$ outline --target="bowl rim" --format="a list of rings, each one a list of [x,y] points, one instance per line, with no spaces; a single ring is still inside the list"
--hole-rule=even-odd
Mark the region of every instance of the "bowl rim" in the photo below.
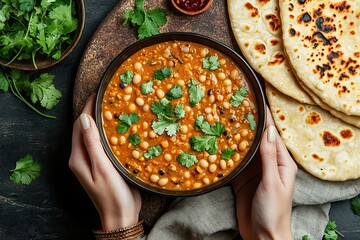
[[[75,0],[73,1],[78,9],[76,15],[80,16],[77,18],[79,24],[77,28],[73,33],[75,37],[72,43],[66,47],[62,54],[61,58],[57,60],[56,59],[48,58],[45,62],[37,64],[37,68],[34,67],[32,61],[28,60],[15,60],[9,64],[7,64],[8,60],[0,59],[0,65],[12,69],[27,71],[34,71],[46,69],[52,67],[57,64],[61,62],[71,54],[78,44],[82,36],[84,31],[86,18],[85,5],[84,0]]]
[[[209,0],[206,5],[202,8],[198,10],[194,11],[184,9],[177,5],[175,1],[177,0],[171,0],[172,5],[175,9],[181,13],[191,16],[197,15],[202,13],[208,10],[212,4],[213,2],[213,0]]]
[[[239,54],[229,47],[218,41],[203,35],[195,33],[183,32],[170,32],[160,34],[135,42],[127,47],[119,54],[114,59],[110,64],[102,76],[97,92],[95,106],[95,119],[100,135],[100,140],[105,152],[118,172],[130,183],[145,191],[162,196],[171,197],[188,197],[203,194],[214,190],[231,182],[237,176],[241,173],[252,160],[259,148],[262,136],[265,130],[266,118],[266,102],[263,88],[257,76],[254,71],[246,61]],[[252,144],[248,152],[239,165],[223,178],[215,183],[209,185],[198,189],[186,190],[170,190],[152,186],[139,179],[128,171],[119,161],[109,146],[103,127],[103,120],[101,112],[102,108],[102,100],[106,89],[110,80],[118,68],[127,58],[143,48],[163,42],[172,41],[176,40],[181,41],[188,41],[201,44],[215,49],[221,52],[228,57],[233,60],[244,73],[248,80],[247,81],[252,87],[255,92],[256,102],[257,100],[258,118],[257,129],[255,137],[256,141]]]

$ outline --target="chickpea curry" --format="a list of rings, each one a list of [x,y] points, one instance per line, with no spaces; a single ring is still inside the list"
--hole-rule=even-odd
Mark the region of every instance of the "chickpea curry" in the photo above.
[[[102,103],[102,112],[103,126],[108,143],[117,159],[129,172],[150,185],[169,190],[190,190],[203,187],[216,182],[227,175],[238,166],[247,153],[255,137],[258,117],[254,92],[241,69],[229,58],[220,52],[207,46],[192,42],[180,41],[169,41],[146,47],[131,56],[123,62],[111,79],[106,89]]]

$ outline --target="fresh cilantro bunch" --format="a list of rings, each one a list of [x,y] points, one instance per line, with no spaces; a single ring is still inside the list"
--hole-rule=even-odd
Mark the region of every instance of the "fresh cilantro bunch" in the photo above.
[[[324,240],[336,240],[338,239],[338,235],[344,237],[336,228],[337,226],[335,222],[336,221],[329,221],[325,229],[324,238]]]
[[[40,176],[41,166],[40,164],[34,161],[32,156],[31,155],[27,155],[23,157],[16,161],[16,165],[15,169],[11,170],[12,173],[10,177],[10,180],[16,183],[21,184],[29,185],[33,180]]]
[[[145,11],[144,6],[144,0],[135,0],[135,10],[126,10],[123,15],[124,21],[123,25],[127,25],[130,21],[133,26],[138,26],[138,35],[139,39],[143,39],[160,33],[159,28],[167,23],[167,14],[165,10],[161,8],[158,8],[147,11]]]
[[[32,81],[30,81],[30,77],[29,75],[17,70],[12,70],[8,71],[0,69],[0,90],[6,92],[10,89],[14,95],[28,106],[34,111],[39,114],[45,117],[51,118],[55,118],[54,116],[48,115],[41,112],[25,99],[22,93],[24,93],[29,96],[33,104],[39,102],[41,106],[48,110],[52,109],[56,105],[58,104],[62,95],[60,91],[56,89],[53,83],[54,75],[44,73]]]
[[[31,59],[35,68],[37,68],[35,58],[38,53],[54,59],[60,59],[62,55],[61,51],[63,44],[71,44],[72,40],[69,34],[78,28],[78,21],[75,17],[75,9],[72,0],[4,0],[0,2],[0,29],[1,33],[0,40],[0,58],[9,60],[8,65],[15,60],[26,60]]]

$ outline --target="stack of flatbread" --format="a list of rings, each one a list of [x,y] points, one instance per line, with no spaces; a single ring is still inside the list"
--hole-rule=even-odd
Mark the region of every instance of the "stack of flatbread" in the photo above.
[[[228,10],[233,33],[243,54],[252,67],[266,80],[266,93],[273,117],[284,142],[298,164],[311,174],[323,180],[338,181],[360,178],[360,14],[360,0],[329,0],[325,1],[305,0],[228,0]]]

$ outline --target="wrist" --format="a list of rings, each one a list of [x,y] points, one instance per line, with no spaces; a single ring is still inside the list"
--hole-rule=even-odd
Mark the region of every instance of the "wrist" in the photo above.
[[[105,231],[111,231],[116,229],[125,228],[129,226],[131,226],[139,222],[139,220],[138,216],[131,216],[127,217],[121,216],[123,217],[115,216],[101,216],[102,229]]]

